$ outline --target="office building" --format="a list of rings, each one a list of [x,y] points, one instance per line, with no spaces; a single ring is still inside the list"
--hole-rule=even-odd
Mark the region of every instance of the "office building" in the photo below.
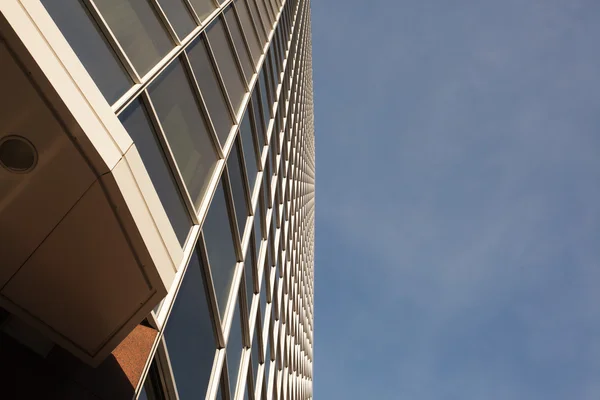
[[[310,0],[1,0],[0,5],[0,368],[2,398],[87,399],[312,399],[315,163],[310,16]]]

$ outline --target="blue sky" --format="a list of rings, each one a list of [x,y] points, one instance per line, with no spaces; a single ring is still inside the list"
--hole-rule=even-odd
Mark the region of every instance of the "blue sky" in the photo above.
[[[505,400],[600,400],[600,46],[600,4],[597,0],[413,1],[316,0],[312,2],[313,57],[317,146],[315,396],[322,399]]]

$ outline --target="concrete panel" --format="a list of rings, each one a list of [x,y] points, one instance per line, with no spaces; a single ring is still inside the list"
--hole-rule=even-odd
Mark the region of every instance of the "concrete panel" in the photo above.
[[[0,287],[4,285],[92,184],[95,179],[93,172],[42,99],[41,99],[30,81],[9,52],[4,43],[0,41],[0,115],[0,141],[12,135],[18,135],[28,140],[37,150],[37,164],[29,173],[16,173],[0,166],[0,257],[2,261],[0,268]]]
[[[115,214],[100,183],[96,182],[2,291],[2,295],[34,318],[46,324],[53,331],[87,354],[93,357],[110,338],[145,305],[155,293],[144,275]],[[123,337],[129,332],[124,332]]]

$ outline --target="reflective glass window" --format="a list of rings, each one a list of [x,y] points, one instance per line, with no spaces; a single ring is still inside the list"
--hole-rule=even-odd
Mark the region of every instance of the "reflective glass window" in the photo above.
[[[235,0],[235,8],[240,20],[243,32],[247,40],[254,63],[256,65],[262,53],[263,46],[259,40],[256,31],[253,26],[252,22],[252,18],[249,10],[245,0]]]
[[[253,60],[252,60],[244,42],[243,35],[238,24],[233,7],[230,6],[225,10],[224,14],[227,24],[230,33],[243,70],[246,82],[249,83],[254,73],[253,66]]]
[[[190,14],[183,0],[158,0],[161,7],[180,40],[184,38],[196,27],[196,23]]]
[[[254,295],[254,266],[253,268],[254,262],[253,258],[251,254],[254,250],[254,246],[250,242],[247,252],[246,258],[244,264],[246,290],[248,312],[250,312]]]
[[[208,384],[215,354],[215,343],[212,324],[204,288],[200,259],[194,251],[187,269],[167,324],[164,335],[167,349],[180,400],[184,400],[204,397]]]
[[[262,105],[262,112],[263,120],[266,132],[268,128],[271,115],[271,106],[272,104],[269,97],[267,93],[268,88],[267,85],[266,70],[267,69],[263,68],[259,77],[259,84],[260,94]]]
[[[230,332],[228,340],[226,353],[227,357],[228,371],[230,392],[232,395],[235,393],[236,385],[238,377],[243,346],[242,337],[242,329],[239,302],[235,309]]]
[[[256,136],[258,140],[258,155],[260,161],[263,148],[265,144],[265,126],[263,121],[262,112],[262,108],[259,95],[259,88],[255,85],[251,100],[252,102],[252,107],[251,107],[253,119],[256,129]]]
[[[237,112],[240,106],[245,93],[246,89],[231,48],[228,37],[223,25],[222,20],[219,18],[210,25],[207,31],[208,39],[226,88],[230,100],[235,112]]]
[[[128,1],[118,0],[95,0],[96,5],[133,65],[142,77],[161,60],[174,46],[166,30],[154,9],[147,0],[132,0]]]
[[[201,21],[208,17],[212,11],[213,11],[217,8],[212,0],[189,0],[191,5]]]
[[[249,7],[250,12],[253,19],[258,32],[260,38],[261,48],[262,49],[267,41],[267,32],[265,28],[265,24],[263,22],[258,9],[256,5],[255,0],[246,0]]]
[[[121,113],[119,117],[134,142],[152,182],[182,247],[192,226],[192,222],[168,165],[161,147],[158,141],[144,106],[136,99],[130,106]]]
[[[209,135],[208,130],[183,66],[179,60],[175,60],[154,82],[149,89],[149,93],[177,164],[193,202],[198,208],[202,200],[205,189],[217,161],[216,154]]]
[[[263,268],[263,272],[261,275],[260,294],[259,299],[260,297],[260,308],[263,312],[262,319],[264,323],[268,330],[268,319],[266,314],[267,296],[267,285],[265,277],[266,274],[265,271],[268,268]]]
[[[256,382],[258,370],[259,362],[259,354],[260,325],[257,320],[255,332],[253,337],[251,355],[251,360],[253,376],[253,382]]]
[[[248,109],[242,119],[240,127],[240,138],[242,142],[246,171],[249,183],[249,193],[252,194],[258,171],[258,161],[256,153],[255,135],[250,118],[250,112]]]
[[[255,0],[258,5],[258,10],[260,14],[265,28],[265,32],[268,38],[268,36],[271,30],[273,19],[269,13],[266,6],[265,1],[266,0]]]
[[[202,38],[198,38],[188,49],[188,55],[192,68],[200,89],[212,122],[222,147],[224,146],[228,137],[230,131],[233,124],[233,120],[223,92],[220,85],[215,71],[208,54],[205,42]]]
[[[242,166],[240,162],[238,141],[236,140],[229,156],[227,163],[232,193],[240,240],[242,239],[247,219],[249,214],[247,205],[244,178],[241,170]]]
[[[67,3],[54,0],[42,0],[42,3],[90,75],[108,102],[112,104],[120,98],[131,86],[132,82],[129,76],[123,68],[119,60],[106,40],[84,5],[79,1],[74,1]]]
[[[237,260],[229,218],[229,214],[222,182],[220,182],[213,198],[207,215],[203,225],[203,230],[210,267],[217,299],[218,306],[221,316],[224,314],[232,285]]]

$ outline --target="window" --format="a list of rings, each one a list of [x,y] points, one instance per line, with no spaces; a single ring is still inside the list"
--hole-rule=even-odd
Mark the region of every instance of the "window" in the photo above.
[[[168,142],[189,193],[196,207],[199,207],[204,195],[205,189],[211,174],[216,164],[217,158],[208,131],[205,121],[198,107],[198,104],[180,60],[176,60],[160,75],[150,87],[149,92]]]
[[[164,337],[176,384],[180,399],[203,398],[207,388],[212,368],[216,345],[201,270],[200,257],[194,252],[190,261],[166,327]]]
[[[131,86],[132,82],[129,76],[123,68],[118,58],[104,38],[102,33],[81,1],[71,1],[68,5],[64,2],[53,0],[41,0],[44,6],[81,61],[108,102],[113,105]]]
[[[263,47],[260,42],[252,23],[252,18],[249,10],[245,0],[235,0],[235,9],[239,17],[243,32],[247,40],[254,63],[256,65],[262,53],[262,49]]]
[[[246,198],[246,192],[243,174],[241,169],[242,167],[239,156],[239,142],[235,141],[227,162],[227,167],[229,175],[237,222],[240,242],[243,236],[246,223],[249,213]]]
[[[212,201],[202,229],[204,234],[204,240],[206,244],[206,248],[220,315],[223,316],[226,309],[227,303],[232,285],[237,260],[229,218],[229,214],[222,182],[220,182]]]
[[[147,0],[96,0],[95,3],[104,18],[138,73],[143,76],[161,60],[174,46],[156,12]]]
[[[240,313],[239,301],[235,308],[232,322],[231,329],[227,343],[227,348],[226,353],[228,369],[229,385],[231,396],[233,399],[235,391],[240,368],[243,347],[242,336],[242,323]]]
[[[186,37],[196,26],[196,24],[189,12],[183,0],[157,0],[168,19],[171,25],[177,34],[180,40]]]
[[[136,100],[120,114],[119,118],[132,138],[169,219],[181,246],[183,247],[192,226],[192,222],[173,177],[149,119],[146,111],[140,100]]]
[[[208,39],[226,88],[229,99],[236,114],[242,102],[243,97],[246,92],[245,86],[241,76],[229,42],[228,36],[225,30],[221,19],[219,18],[209,26],[207,30]]]
[[[210,15],[212,11],[213,11],[217,8],[212,0],[189,0],[191,5],[201,21]]]
[[[218,81],[217,75],[208,54],[204,39],[199,37],[187,50],[191,66],[199,86],[212,122],[220,142],[221,146],[224,146],[228,137],[230,131],[233,124],[233,120],[224,94]]]
[[[244,73],[246,82],[249,83],[254,73],[253,62],[244,42],[244,38],[237,21],[233,7],[228,7],[224,14],[232,39]]]
[[[240,128],[240,138],[242,142],[245,164],[249,185],[249,193],[252,195],[258,171],[258,160],[256,154],[255,134],[251,124],[250,115],[251,110],[247,110],[242,120]]]

